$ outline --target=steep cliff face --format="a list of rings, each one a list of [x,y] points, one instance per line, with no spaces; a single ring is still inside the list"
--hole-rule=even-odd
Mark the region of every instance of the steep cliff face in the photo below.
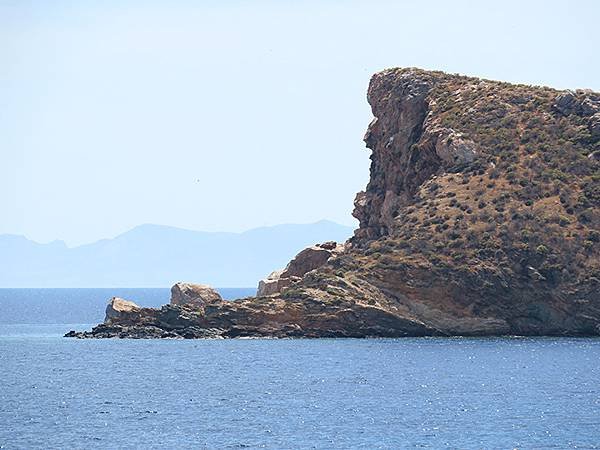
[[[459,324],[463,318],[495,320],[489,333],[500,331],[519,334],[599,333],[600,316],[599,205],[600,196],[599,135],[596,130],[600,96],[590,91],[561,92],[546,88],[523,86],[411,69],[391,69],[375,75],[368,90],[374,117],[364,140],[372,151],[371,180],[365,191],[357,196],[355,213],[361,225],[352,241],[354,248],[339,266],[348,268],[347,272],[370,282],[389,297],[413,310],[420,309],[417,318],[432,326],[444,315],[443,331],[470,333]]]
[[[191,337],[216,336],[373,336],[468,335],[599,335],[600,327],[600,95],[589,91],[557,91],[549,88],[524,86],[414,69],[389,69],[373,76],[367,93],[374,117],[364,138],[371,151],[371,182],[356,198],[354,213],[361,225],[342,253],[304,275],[302,279],[279,294],[230,302],[218,301],[198,312],[170,306],[169,315],[157,312],[157,320],[145,318],[145,323],[163,330],[182,329],[178,316],[192,317],[186,326]],[[104,331],[104,336],[139,334],[140,328],[127,323],[118,333]],[[102,335],[100,331],[83,337]]]
[[[364,139],[367,145],[372,151],[371,178],[366,191],[357,194],[354,215],[361,222],[356,237],[371,239],[387,235],[394,227],[400,208],[414,203],[414,195],[422,184],[442,169],[447,169],[456,165],[473,162],[477,155],[475,144],[453,129],[443,127],[432,113],[431,105],[434,101],[430,96],[432,89],[439,80],[439,75],[415,70],[399,71],[389,70],[374,75],[369,86],[368,99],[375,117],[369,126]]]
[[[373,150],[370,181],[365,192],[356,195],[354,216],[360,221],[360,227],[356,233],[357,238],[373,239],[387,234],[394,226],[394,219],[398,213],[399,208],[410,203],[417,187],[439,169],[441,161],[430,148],[419,153],[414,145],[422,138],[424,126],[428,111],[427,97],[433,84],[431,77],[414,77],[409,73],[401,75],[398,80],[393,80],[384,73],[374,75],[369,86],[368,97],[375,117],[368,128],[364,139],[367,147]]]

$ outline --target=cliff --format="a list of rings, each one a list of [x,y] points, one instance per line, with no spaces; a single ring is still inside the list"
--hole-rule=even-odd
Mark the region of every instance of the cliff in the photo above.
[[[372,76],[367,95],[374,117],[364,138],[371,152],[371,178],[366,190],[356,196],[354,214],[361,224],[342,251],[275,294],[230,302],[216,300],[199,308],[171,305],[132,322],[104,324],[87,333],[73,334],[81,337],[144,336],[143,328],[150,326],[179,337],[295,336],[312,337],[418,336],[431,335],[600,335],[600,94],[585,90],[563,91],[411,69],[389,69]]]

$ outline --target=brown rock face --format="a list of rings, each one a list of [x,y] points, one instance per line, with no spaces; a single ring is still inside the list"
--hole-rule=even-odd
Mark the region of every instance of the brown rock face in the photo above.
[[[170,304],[179,306],[190,305],[201,307],[208,303],[218,302],[223,300],[219,293],[214,289],[208,285],[179,282],[172,286]]]
[[[366,145],[374,151],[371,157],[371,177],[366,192],[362,192],[357,195],[353,215],[360,221],[360,228],[355,232],[358,239],[372,239],[387,234],[388,230],[394,226],[394,218],[401,207],[409,203],[412,195],[420,184],[438,170],[442,162],[435,152],[435,144],[421,150],[414,145],[421,139],[425,119],[427,114],[427,96],[433,83],[432,77],[415,77],[409,72],[400,75],[398,80],[393,80],[388,76],[389,70],[373,75],[368,92],[368,99],[375,117],[368,128],[364,138]]]
[[[282,271],[264,280],[262,296],[230,302],[203,303],[203,307],[168,305],[159,310],[143,309],[119,316],[89,332],[69,334],[80,337],[204,337],[272,336],[335,337],[454,335],[600,335],[600,134],[599,130],[600,94],[585,90],[559,91],[543,87],[524,86],[415,69],[390,69],[374,75],[367,93],[374,117],[364,138],[371,152],[371,178],[365,190],[356,196],[354,214],[361,224],[354,237],[332,258],[330,245],[304,250]]]
[[[341,253],[344,249],[344,245],[333,241],[329,241],[306,248],[296,255],[292,261],[282,270],[273,272],[265,279],[260,281],[258,287],[257,296],[270,296],[281,292],[286,288],[298,282],[309,272],[325,265],[331,257]]]
[[[117,322],[123,320],[133,317],[137,317],[137,313],[142,309],[138,305],[131,301],[126,300],[122,298],[117,297],[113,297],[107,305],[105,315],[105,323]]]
[[[600,136],[594,133],[600,96],[590,91],[560,92],[545,88],[535,88],[410,69],[392,69],[373,76],[368,96],[375,116],[364,140],[372,151],[371,178],[366,191],[358,195],[354,214],[362,224],[352,240],[353,248],[337,269],[367,281],[400,305],[406,305],[422,322],[451,334],[596,334],[600,333],[600,296],[595,284],[600,264],[598,245],[583,240],[598,236],[598,165],[590,150],[598,149]]]
[[[282,278],[281,276],[284,270],[279,270],[271,273],[266,279],[260,280],[258,285],[257,292],[257,296],[270,296],[279,293],[284,289],[290,286],[301,279],[298,277],[286,277]]]

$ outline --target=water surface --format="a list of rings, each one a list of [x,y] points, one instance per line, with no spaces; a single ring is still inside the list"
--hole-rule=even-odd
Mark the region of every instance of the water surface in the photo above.
[[[93,324],[13,324],[0,324],[0,448],[9,448],[317,448],[552,448],[600,448],[600,339],[513,338],[471,339],[450,338],[278,340],[79,340],[60,337],[70,329],[89,329]]]
[[[23,288],[0,288],[0,324],[21,323],[39,324],[82,323],[98,323],[103,321],[106,305],[109,299],[114,296],[125,298],[145,307],[157,307],[170,302],[170,288],[37,288],[33,289]],[[257,288],[217,288],[224,299],[230,300],[255,295]]]

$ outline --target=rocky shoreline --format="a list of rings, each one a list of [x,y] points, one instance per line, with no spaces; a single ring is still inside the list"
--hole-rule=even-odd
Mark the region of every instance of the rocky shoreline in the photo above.
[[[364,138],[372,152],[369,184],[356,196],[354,215],[361,223],[353,238],[344,244],[322,243],[303,250],[285,269],[274,272],[259,283],[258,296],[226,302],[211,287],[180,282],[173,287],[170,304],[158,309],[146,308],[116,297],[109,302],[105,322],[86,332],[68,332],[68,337],[89,338],[387,337],[418,336],[491,336],[504,335],[599,336],[600,326],[600,94],[588,90],[560,91],[549,88],[519,85],[410,68],[385,70],[372,76],[367,95],[374,117]]]

